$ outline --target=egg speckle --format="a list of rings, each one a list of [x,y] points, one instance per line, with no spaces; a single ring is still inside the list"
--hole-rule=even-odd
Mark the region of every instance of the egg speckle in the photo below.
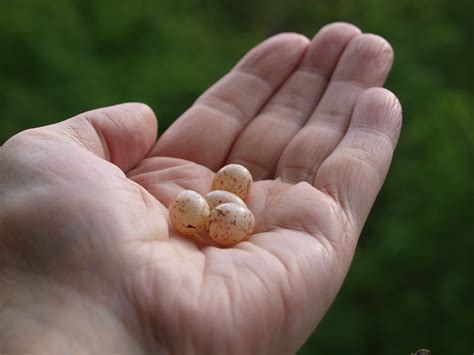
[[[234,203],[243,207],[247,207],[244,201],[238,196],[228,191],[220,190],[216,190],[210,192],[204,197],[208,203],[211,212],[215,207],[224,203]]]
[[[250,188],[252,181],[252,177],[249,171],[244,166],[237,164],[229,164],[220,169],[215,175],[212,185],[212,190],[223,190],[231,192],[237,195],[242,199],[244,199],[248,196]]]
[[[177,231],[185,235],[194,235],[202,231],[206,228],[208,220],[210,214],[210,210],[207,201],[197,192],[189,190],[184,190],[178,194],[174,201],[169,206],[169,212],[170,222]]]
[[[214,208],[210,214],[208,226],[209,230],[209,236],[218,244],[222,246],[231,246],[246,239],[250,235],[252,234],[255,224],[254,216],[250,210],[240,205],[232,203],[224,203]]]

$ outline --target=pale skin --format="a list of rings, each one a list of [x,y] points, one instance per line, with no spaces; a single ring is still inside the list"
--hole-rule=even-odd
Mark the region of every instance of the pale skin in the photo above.
[[[328,309],[341,286],[352,259],[360,232],[388,171],[401,126],[401,108],[395,96],[381,87],[390,71],[393,55],[390,45],[380,37],[362,32],[350,24],[336,23],[323,27],[312,40],[297,34],[279,34],[253,48],[227,75],[209,89],[156,141],[157,120],[147,105],[131,103],[90,111],[54,125],[24,131],[6,142],[0,149],[0,354],[294,354],[304,343]],[[255,232],[249,240],[230,248],[207,246],[177,234],[168,224],[167,206],[178,192],[187,188],[203,194],[209,192],[214,172],[229,162],[247,166],[255,180],[247,201],[256,218]]]

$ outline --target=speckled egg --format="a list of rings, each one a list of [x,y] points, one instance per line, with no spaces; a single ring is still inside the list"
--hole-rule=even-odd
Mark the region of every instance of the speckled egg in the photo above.
[[[250,235],[252,234],[255,224],[254,216],[250,210],[240,205],[232,203],[224,203],[212,210],[209,219],[209,235],[215,242],[221,246],[231,246],[246,239]]]
[[[197,192],[189,190],[184,190],[178,194],[174,201],[169,206],[169,217],[172,225],[177,231],[185,235],[194,235],[206,229],[207,224],[210,213],[210,210],[207,201]]]
[[[204,197],[208,203],[211,212],[215,207],[224,203],[233,203],[241,206],[246,208],[247,207],[244,201],[238,196],[228,191],[220,190],[216,190],[210,192]]]
[[[244,199],[248,196],[250,188],[252,181],[252,177],[248,169],[241,165],[237,164],[229,164],[220,169],[215,175],[212,185],[212,190],[223,190],[231,192],[237,195],[242,199]]]

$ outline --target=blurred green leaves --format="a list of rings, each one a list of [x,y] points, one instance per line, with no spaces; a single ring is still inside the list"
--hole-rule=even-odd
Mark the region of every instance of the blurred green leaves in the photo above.
[[[336,20],[353,22],[365,31],[379,34],[391,41],[396,54],[393,72],[386,86],[398,95],[404,108],[404,125],[399,146],[389,176],[361,237],[360,246],[347,280],[333,307],[300,353],[305,354],[408,354],[423,346],[435,353],[467,354],[473,352],[474,307],[473,302],[474,238],[474,72],[473,25],[474,2],[467,0],[358,0],[303,0],[291,2],[283,0],[253,0],[229,1],[207,0],[118,1],[106,0],[1,0],[0,5],[0,143],[22,129],[58,121],[92,108],[128,101],[143,101],[157,112],[161,132],[188,107],[199,94],[227,71],[251,47],[268,36],[283,31],[296,31],[311,37],[324,24]]]

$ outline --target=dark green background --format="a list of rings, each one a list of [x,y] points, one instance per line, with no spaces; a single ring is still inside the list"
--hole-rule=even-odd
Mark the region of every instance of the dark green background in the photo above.
[[[336,20],[353,22],[365,31],[381,34],[391,42],[396,52],[394,68],[386,86],[398,95],[404,108],[404,125],[399,146],[389,176],[361,237],[360,246],[347,280],[329,313],[302,350],[300,354],[407,354],[421,347],[429,348],[436,354],[471,354],[474,350],[474,229],[473,225],[474,185],[474,27],[471,23],[474,7],[473,0],[443,0],[343,1],[318,0],[286,1],[282,0],[198,1],[171,0],[155,1],[93,1],[89,0],[51,1],[0,0],[0,143],[17,132],[30,127],[55,122],[92,108],[128,101],[147,102],[156,112],[163,130],[187,108],[200,93],[228,70],[251,47],[268,36],[283,31],[300,32],[310,37],[324,24]]]

